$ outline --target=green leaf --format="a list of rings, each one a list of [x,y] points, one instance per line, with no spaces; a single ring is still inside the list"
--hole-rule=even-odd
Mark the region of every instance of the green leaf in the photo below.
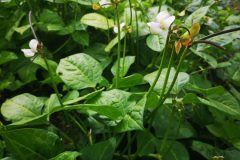
[[[109,140],[97,143],[86,147],[81,150],[82,155],[81,156],[82,159],[85,160],[112,160],[112,159],[116,144],[116,140],[114,138],[110,138]]]
[[[89,36],[88,32],[84,31],[77,31],[79,32],[74,32],[72,35],[73,40],[79,44],[83,45],[84,46],[89,46]]]
[[[178,115],[173,113],[172,108],[166,106],[162,106],[157,112],[157,115],[153,121],[153,127],[155,131],[156,137],[163,138],[168,129],[169,129],[170,133],[169,131],[168,137],[169,139],[174,138],[186,138],[193,137],[195,133],[194,129],[193,128],[189,122],[188,124],[188,121],[181,122],[181,117]],[[164,122],[165,123],[160,123],[160,122]]]
[[[192,144],[191,148],[195,151],[199,153],[204,157],[207,159],[211,159],[212,157],[216,155],[216,153],[219,153],[219,150],[215,147],[212,146],[212,145],[198,141],[193,141]]]
[[[118,88],[128,88],[143,84],[145,83],[143,79],[143,76],[141,74],[135,73],[134,74],[124,77],[120,78],[119,81]],[[116,79],[114,76],[113,83],[114,84],[116,83]]]
[[[109,42],[109,43],[105,48],[105,52],[110,52],[114,46],[118,43],[118,36],[116,37]],[[124,32],[121,32],[120,36],[120,40],[124,38],[125,34]]]
[[[220,95],[216,95],[208,96],[207,99],[199,98],[198,98],[200,102],[210,107],[212,107],[225,113],[229,115],[233,116],[238,119],[240,119],[240,106],[236,99],[232,96],[229,92],[225,91],[226,92]]]
[[[68,151],[64,152],[60,154],[55,157],[50,159],[51,160],[76,160],[78,156],[79,157],[81,154],[79,152],[73,151]]]
[[[165,154],[164,159],[165,160],[189,160],[189,155],[188,151],[183,144],[177,141],[167,141],[167,142],[164,149],[166,150],[167,149],[170,147],[170,149],[167,153],[169,154]]]
[[[44,104],[44,102],[40,99],[39,98],[27,93],[24,93],[7,100],[2,104],[1,108],[1,112],[4,117],[9,120],[14,121],[19,121],[28,119],[36,117],[40,115]]]
[[[207,53],[202,52],[194,50],[195,49],[191,49],[192,52],[196,55],[200,57],[206,61],[211,67],[216,68],[218,65],[218,63],[216,59],[212,56]]]
[[[180,91],[185,84],[189,81],[189,75],[187,73],[183,72],[179,72],[176,82],[174,85],[173,89],[172,89],[171,93],[176,94]],[[160,94],[162,90],[164,83],[165,78],[167,73],[167,68],[164,68],[162,71],[160,76],[154,88],[155,91]],[[145,80],[151,85],[152,85],[154,81],[158,71],[155,71],[151,73],[144,76],[144,80]],[[170,86],[173,80],[174,76],[176,72],[174,68],[171,68],[165,91],[166,92]]]
[[[51,10],[45,9],[44,9],[40,15],[40,17],[39,21],[45,24],[56,24],[61,26],[65,25],[64,24],[61,18],[58,14],[58,13]]]
[[[167,33],[164,32],[159,35],[152,35],[152,34],[147,37],[146,42],[148,47],[154,51],[159,52],[163,50],[165,46],[167,37]]]
[[[135,130],[143,130],[143,115],[144,109],[146,102],[146,96],[145,96],[140,100],[139,100],[137,104],[128,106],[129,109],[127,113],[123,118],[120,123],[116,126],[115,130],[118,132],[123,132]]]
[[[101,66],[100,63],[88,55],[83,53],[79,53],[79,54],[72,55],[68,57],[61,59],[61,60],[57,68],[57,73],[63,81],[67,86],[73,89],[82,89],[90,87],[94,88],[96,85],[101,79],[101,75],[103,71]]]
[[[0,65],[4,64],[13,60],[19,59],[18,58],[18,57],[15,53],[7,51],[4,51],[0,52]]]
[[[25,31],[26,32],[30,27],[29,23],[28,25],[26,25],[19,27],[14,28],[15,31],[21,35],[23,35]]]
[[[107,30],[113,27],[114,25],[114,21],[112,19],[108,19],[108,18],[100,14],[96,13],[87,13],[89,14],[85,14],[81,19],[81,23],[85,24],[86,25],[91,26],[93,27],[102,29]]]
[[[121,118],[122,116],[122,110],[114,107],[115,106],[108,105],[104,105],[88,104],[81,104],[77,105],[73,105],[66,107],[62,109],[63,108],[61,108],[56,111],[67,110],[71,110],[88,111],[92,111],[98,113],[100,115],[110,118],[112,120],[117,120]]]
[[[193,12],[191,15],[189,15],[185,21],[185,24],[190,27],[192,24],[200,22],[201,19],[206,15],[208,11],[210,6],[206,6],[202,7]]]
[[[144,132],[144,131],[137,134],[137,155],[142,156],[152,153],[154,153],[155,149],[157,143],[159,142],[157,138],[153,136],[150,132]]]
[[[135,56],[127,56],[126,55],[125,60],[123,65],[123,58],[120,58],[120,67],[119,71],[120,73],[120,77],[124,77],[127,73],[130,67],[134,62],[135,60]],[[112,67],[111,70],[111,71],[114,76],[116,76],[117,70],[117,60]]]
[[[240,134],[240,129],[239,125],[234,123],[235,122],[227,122],[226,120],[226,122],[219,124],[220,123],[216,124],[207,125],[207,128],[214,136],[222,138],[226,140],[230,143],[236,148],[239,150],[240,148],[240,137],[239,132]]]
[[[59,108],[61,106],[57,96],[56,94],[51,94],[49,99],[47,100],[45,104],[44,113],[50,113],[57,108]]]
[[[62,143],[59,138],[55,133],[45,130],[41,129],[29,128],[20,128],[22,129],[8,130],[1,130],[0,133],[4,140],[5,140],[6,146],[9,152],[15,157],[20,160],[36,159],[37,160],[45,160],[52,157],[56,155],[62,151]]]

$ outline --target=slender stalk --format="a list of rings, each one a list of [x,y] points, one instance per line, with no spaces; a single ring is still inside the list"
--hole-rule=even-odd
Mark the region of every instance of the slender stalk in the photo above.
[[[124,75],[124,69],[125,61],[126,49],[127,35],[125,35],[124,40],[123,52],[122,65],[122,71],[121,75]]]
[[[199,41],[195,41],[191,44],[194,45],[192,44],[203,43],[208,44],[215,47],[220,49],[225,50],[225,48],[217,44],[217,43],[205,40],[197,40]]]
[[[137,11],[135,8],[135,13],[136,27],[136,35],[135,39],[136,47],[136,61],[138,65],[139,63],[139,44],[138,39],[139,35],[138,24],[138,20]]]
[[[130,20],[129,25],[133,24],[132,23],[132,5],[131,0],[127,0],[129,1],[130,13]]]
[[[173,61],[174,49],[172,49],[172,50],[169,62],[167,71],[163,86],[162,91],[160,95],[160,99],[159,97],[160,101],[162,99],[165,92],[165,91],[169,77],[171,69],[171,68]]]
[[[118,49],[117,60],[117,64],[116,79],[116,88],[118,88],[119,81],[120,75],[120,65],[121,49],[121,42],[120,33],[121,35],[120,31],[121,33],[120,28],[120,22],[118,10],[118,6],[116,3],[116,15],[117,23],[118,31],[117,35],[118,39]]]
[[[69,116],[68,114],[68,116],[80,129],[86,136],[87,137],[88,137],[90,144],[92,143],[89,137],[89,134],[88,133],[82,125],[78,122],[74,116]]]
[[[161,61],[159,66],[158,71],[153,83],[146,94],[147,98],[148,97],[150,93],[151,93],[155,86],[160,76],[162,71],[163,63],[165,59],[167,47],[167,45],[169,41],[169,36],[168,34],[167,38],[163,53],[162,58],[161,56]]]
[[[240,27],[237,27],[237,28],[226,30],[215,33],[212,34],[204,37],[198,40],[204,40],[217,36],[228,33],[233,32],[240,30]]]
[[[63,48],[64,48],[71,39],[72,38],[68,38],[63,44],[54,51],[53,50],[52,54],[56,54],[57,53]]]
[[[181,56],[177,67],[176,72],[173,79],[172,83],[171,83],[169,88],[167,92],[163,98],[159,100],[157,107],[154,109],[146,119],[146,123],[149,119],[150,121],[150,127],[152,123],[152,122],[156,115],[157,110],[161,107],[164,102],[169,95],[177,79],[178,75],[180,71],[181,66],[186,55],[188,50],[188,48],[185,48]]]
[[[159,3],[158,12],[162,11],[161,10],[161,8],[163,0],[159,0]]]

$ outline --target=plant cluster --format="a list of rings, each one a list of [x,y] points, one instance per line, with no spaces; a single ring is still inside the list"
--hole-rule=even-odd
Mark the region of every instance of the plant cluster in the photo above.
[[[77,159],[90,160],[154,159],[161,160],[187,160],[191,159],[236,160],[240,155],[240,34],[240,14],[238,1],[196,0],[173,1],[169,0],[25,0],[1,0],[0,5],[0,35],[0,102],[1,106],[0,149],[0,158],[7,160],[47,160],[73,160]]]

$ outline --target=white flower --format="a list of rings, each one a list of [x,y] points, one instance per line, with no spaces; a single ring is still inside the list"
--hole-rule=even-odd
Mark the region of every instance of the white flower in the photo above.
[[[153,34],[158,34],[162,32],[164,30],[168,30],[170,26],[173,22],[175,20],[175,16],[171,16],[168,12],[164,11],[163,11],[159,13],[156,18],[156,21],[147,23],[150,28],[150,32]]]
[[[29,43],[29,45],[30,49],[22,49],[20,50],[24,53],[25,57],[32,57],[36,54],[34,53],[37,53],[37,48],[39,43],[36,39],[32,39]]]
[[[111,6],[111,2],[110,2],[107,0],[100,0],[99,3],[99,4],[102,8],[106,8]]]
[[[113,29],[114,32],[117,33],[118,33],[118,26],[116,24]],[[120,26],[120,33],[122,31],[124,26],[125,26],[125,23],[121,23]]]

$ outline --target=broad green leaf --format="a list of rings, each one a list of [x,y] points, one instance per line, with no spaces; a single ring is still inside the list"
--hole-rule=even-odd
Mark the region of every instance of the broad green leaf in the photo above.
[[[70,0],[70,1],[78,3],[82,5],[89,5],[89,6],[93,4],[91,3],[96,3],[99,1],[95,0],[90,0],[92,1],[86,0]]]
[[[126,56],[123,64],[123,58],[120,58],[120,67],[119,71],[120,77],[124,77],[127,73],[130,67],[134,62],[135,60],[135,56]],[[112,67],[111,70],[111,71],[114,76],[116,76],[117,70],[117,60]]]
[[[50,10],[46,9],[44,9],[40,15],[40,19],[38,25],[40,28],[41,29],[45,31],[58,31],[63,29],[64,25],[64,23],[60,16],[56,13],[58,12],[54,12]]]
[[[145,96],[134,105],[132,105],[128,106],[129,109],[127,113],[116,127],[115,130],[118,132],[123,132],[135,130],[143,130],[143,114],[146,102],[146,96]]]
[[[81,19],[81,23],[85,24],[86,25],[102,29],[107,30],[113,27],[114,25],[114,21],[112,19],[108,19],[108,18],[100,14],[96,13],[87,13],[89,14],[85,14]]]
[[[83,31],[77,31],[79,32],[74,32],[72,35],[73,40],[79,44],[83,45],[84,46],[89,46],[89,34],[87,32]]]
[[[66,151],[62,153],[53,158],[49,159],[52,160],[76,160],[78,156],[79,157],[81,154],[79,152],[73,151]]]
[[[147,37],[146,42],[148,47],[154,51],[159,52],[163,50],[165,46],[167,37],[167,33],[164,32],[159,35],[152,35],[152,34]]]
[[[218,153],[218,155],[220,150],[215,147],[212,146],[212,145],[205,143],[204,143],[200,141],[193,141],[192,144],[191,148],[195,151],[199,153],[204,157],[207,159],[211,159],[212,157],[216,156],[216,153]]]
[[[36,117],[40,115],[41,113],[44,102],[40,99],[39,98],[27,93],[24,93],[7,100],[2,104],[1,108],[1,112],[4,117],[8,120],[10,120],[14,122],[28,119]]]
[[[99,43],[94,43],[85,50],[84,49],[84,53],[85,53],[91,56],[95,59],[99,61],[101,64],[103,69],[107,67],[112,61],[112,56],[111,58],[109,54],[106,54],[105,50],[104,50],[106,46],[105,44]]]
[[[18,16],[18,17],[15,21],[15,22],[12,26],[8,31],[7,33],[6,31],[5,38],[6,40],[10,41],[11,40],[13,35],[15,31],[14,29],[19,26],[20,22],[21,22],[25,15],[25,13],[21,12],[23,13],[19,13],[12,16]],[[16,13],[20,11],[18,10],[17,10]]]
[[[82,155],[81,156],[82,159],[85,160],[112,160],[113,155],[116,145],[116,140],[114,138],[110,138],[110,139],[105,141],[94,144],[86,147],[81,150]]]
[[[185,146],[181,143],[177,141],[167,141],[167,142],[164,147],[164,151],[166,152],[166,150],[168,154],[164,154],[166,155],[162,158],[165,160],[189,160],[189,155],[188,151]],[[168,150],[166,149],[170,148],[170,150]]]
[[[207,53],[205,53],[202,51],[197,51],[193,49],[190,50],[196,55],[200,57],[210,65],[211,67],[216,68],[218,64],[217,60],[212,56]]]
[[[122,116],[122,110],[118,108],[113,107],[115,106],[107,105],[101,105],[97,104],[99,105],[93,104],[81,104],[77,105],[73,105],[66,107],[62,109],[61,108],[56,111],[67,110],[71,110],[88,111],[92,111],[99,114],[100,115],[110,118],[112,120],[117,120],[121,118]]]
[[[226,140],[230,143],[237,149],[238,149],[239,151],[240,147],[240,129],[239,125],[234,123],[235,122],[226,122],[222,124],[215,124],[207,125],[207,128],[214,136],[222,138]]]
[[[139,134],[137,134],[137,152],[136,154],[140,156],[142,156],[152,153],[154,153],[156,146],[157,143],[159,143],[158,139],[155,137],[149,132],[146,132],[142,131],[144,132],[139,132]]]
[[[73,91],[69,91],[63,98],[62,101],[65,102],[72,100],[79,97],[79,92],[76,90],[71,90]]]
[[[111,40],[107,46],[105,48],[105,52],[110,52],[114,46],[118,43],[118,37],[115,37],[115,38]],[[123,39],[125,35],[125,33],[123,32],[121,32],[120,37],[120,39]]]
[[[66,105],[67,105],[79,102],[79,101],[92,99],[92,98],[96,96],[102,92],[102,90],[98,90],[93,92],[92,92],[88,94],[84,95],[80,97],[77,97],[73,99],[67,100],[65,100],[63,104]]]
[[[56,94],[51,94],[49,99],[46,101],[44,109],[44,113],[50,113],[57,108],[59,108],[61,106],[60,103]]]
[[[189,15],[185,21],[185,24],[190,27],[192,24],[200,22],[201,19],[206,15],[208,11],[210,6],[206,6],[202,7],[193,12],[191,15]]]
[[[26,32],[30,27],[29,23],[28,25],[26,25],[19,27],[14,28],[15,31],[21,35],[23,35],[25,31]]]
[[[53,132],[41,129],[29,128],[20,128],[22,129],[8,130],[1,130],[0,133],[3,138],[5,141],[8,151],[15,157],[20,160],[36,159],[37,160],[45,160],[54,156],[61,152],[63,150],[62,146],[62,142],[61,142],[59,137],[54,133]]]
[[[119,79],[118,88],[128,88],[143,84],[145,83],[143,79],[143,76],[140,74],[136,73],[125,77],[123,77]],[[113,79],[113,83],[115,86],[116,82],[116,78]]]
[[[187,73],[183,72],[179,72],[176,82],[174,85],[173,89],[172,89],[171,93],[176,94],[180,91],[185,84],[189,81],[189,75]],[[160,94],[162,90],[164,83],[167,72],[167,68],[164,68],[162,71],[160,76],[154,88],[155,91]],[[158,71],[155,71],[151,73],[144,76],[144,80],[145,80],[151,85],[152,85],[154,81]],[[171,68],[165,91],[166,92],[170,86],[173,80],[174,76],[176,72],[174,68]]]
[[[157,112],[157,115],[153,121],[153,127],[155,131],[156,137],[163,138],[164,136],[164,135],[168,129],[168,127],[170,131],[168,135],[168,138],[186,138],[193,137],[195,133],[195,132],[193,128],[189,122],[188,124],[188,121],[181,122],[181,117],[175,113],[175,114],[173,113],[172,108],[166,106],[162,106]],[[163,122],[165,123],[162,123]]]
[[[200,102],[210,107],[212,107],[225,113],[229,115],[233,116],[238,119],[240,119],[240,106],[236,99],[229,93],[226,90],[226,92],[220,95],[213,96],[213,95],[208,97],[207,99],[202,98],[198,98]]]
[[[92,87],[93,89],[100,80],[101,80],[101,76],[103,71],[101,66],[100,63],[88,55],[83,53],[79,53],[79,54],[72,55],[68,57],[61,59],[61,60],[57,68],[57,73],[63,81],[67,86],[73,89],[82,89]]]
[[[3,51],[1,52],[0,53],[0,65],[4,64],[10,61],[18,59],[18,57],[15,53],[7,51]]]
[[[39,66],[33,63],[28,63],[28,62],[24,64],[24,67],[19,68],[18,73],[19,77],[24,84],[31,82],[35,80],[37,80],[36,74],[38,69],[40,68]]]

